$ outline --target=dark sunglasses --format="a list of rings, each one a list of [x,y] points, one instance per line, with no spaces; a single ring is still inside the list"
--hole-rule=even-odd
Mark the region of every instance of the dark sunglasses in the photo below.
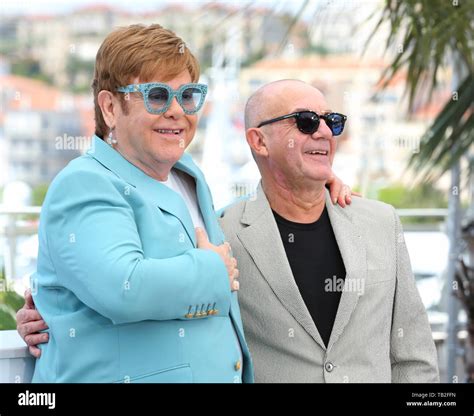
[[[334,136],[338,136],[343,132],[347,116],[339,113],[332,113],[320,115],[312,111],[301,111],[271,119],[260,123],[257,127],[259,127],[279,121],[291,118],[295,118],[298,129],[305,134],[312,134],[318,130],[320,123],[320,119],[324,120]]]

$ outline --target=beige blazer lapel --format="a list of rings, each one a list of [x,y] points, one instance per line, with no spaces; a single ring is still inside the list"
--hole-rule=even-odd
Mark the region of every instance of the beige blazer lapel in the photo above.
[[[278,229],[277,225],[266,197],[260,184],[257,190],[256,198],[252,198],[246,202],[241,221],[248,226],[237,233],[237,236],[250,255],[262,275],[268,283],[279,300],[287,310],[316,342],[325,350],[325,346],[300,293],[293,276]]]
[[[346,270],[346,276],[345,283],[330,338],[328,348],[329,351],[342,333],[348,323],[353,312],[358,302],[359,296],[363,294],[359,289],[365,287],[365,281],[367,274],[366,248],[360,232],[357,227],[353,222],[350,207],[342,208],[338,205],[333,205],[330,199],[329,192],[326,190],[326,206],[331,223],[336,239]]]

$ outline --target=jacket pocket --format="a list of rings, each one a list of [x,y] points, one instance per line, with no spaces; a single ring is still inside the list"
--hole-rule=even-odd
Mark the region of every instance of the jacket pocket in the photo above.
[[[367,278],[365,284],[366,286],[369,285],[375,284],[392,281],[395,281],[395,276],[391,272],[390,270],[386,268],[387,269],[368,269],[367,272]]]
[[[193,383],[192,371],[188,363],[181,365],[146,373],[131,377],[126,376],[121,380],[114,382],[117,383]]]

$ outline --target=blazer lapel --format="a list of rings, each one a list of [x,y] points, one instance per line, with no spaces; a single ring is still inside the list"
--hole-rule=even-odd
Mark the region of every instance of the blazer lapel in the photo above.
[[[367,273],[366,248],[364,243],[361,237],[361,233],[353,222],[350,207],[344,208],[333,204],[330,200],[329,192],[326,191],[326,206],[331,223],[346,270],[346,279],[329,342],[328,349],[329,351],[342,333],[349,321],[361,294],[356,288],[365,287],[365,281]]]
[[[277,225],[266,197],[260,184],[257,190],[256,199],[250,199],[246,203],[241,222],[249,226],[236,233],[239,239],[252,258],[255,264],[276,295],[279,300],[287,310],[316,342],[325,350],[325,346],[300,293],[295,281],[290,267]]]
[[[216,245],[221,245],[224,241],[224,236],[218,224],[216,215],[210,191],[202,173],[193,162],[189,155],[185,155],[175,164],[175,168],[183,171],[192,177],[196,183],[196,192],[198,204],[198,208],[200,209],[205,224],[208,237],[210,242]]]
[[[150,177],[123,157],[119,152],[113,149],[97,136],[94,136],[91,148],[87,153],[94,158],[106,168],[125,181],[134,188],[138,188],[144,191],[147,196],[156,203],[157,207],[176,217],[181,223],[194,246],[196,246],[196,241],[194,228],[191,217],[182,197],[165,185]],[[124,189],[124,193],[132,191],[129,189]]]

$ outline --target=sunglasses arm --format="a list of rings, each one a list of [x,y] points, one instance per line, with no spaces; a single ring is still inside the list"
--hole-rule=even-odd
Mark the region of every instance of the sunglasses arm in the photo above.
[[[279,121],[295,117],[299,115],[299,113],[294,113],[290,114],[278,117],[273,119],[267,120],[261,123],[257,126],[259,128],[265,125],[273,123]]]

